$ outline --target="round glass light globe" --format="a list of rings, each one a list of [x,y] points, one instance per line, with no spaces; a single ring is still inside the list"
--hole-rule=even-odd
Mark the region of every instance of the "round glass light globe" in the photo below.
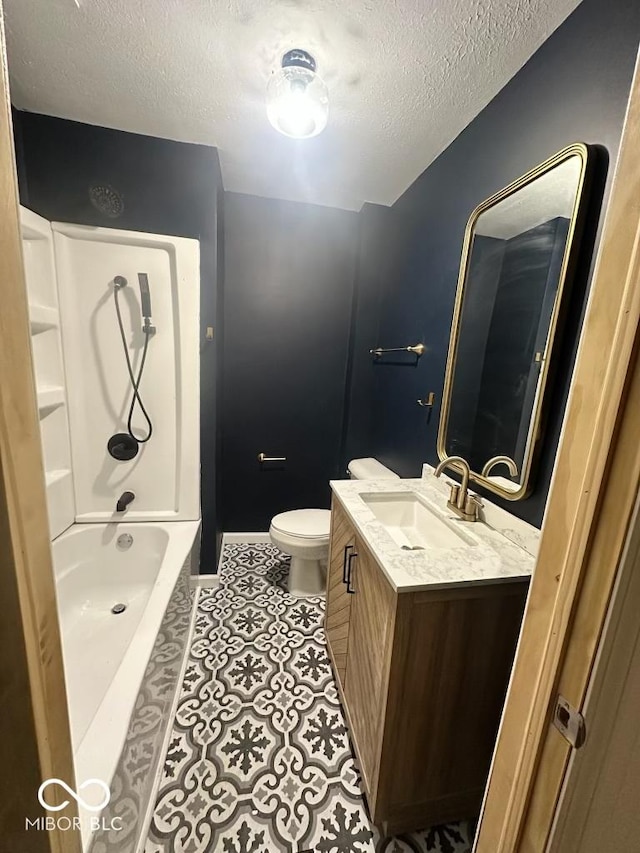
[[[318,135],[327,125],[329,108],[327,87],[323,80],[314,72],[306,68],[291,66],[281,69],[273,74],[267,86],[267,114],[270,122],[275,129],[291,138],[308,138]]]

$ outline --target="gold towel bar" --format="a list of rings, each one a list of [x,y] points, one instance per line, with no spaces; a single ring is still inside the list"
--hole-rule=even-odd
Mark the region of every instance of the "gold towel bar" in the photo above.
[[[415,354],[419,357],[423,355],[425,351],[425,345],[421,343],[413,346],[401,347],[388,349],[378,348],[372,349],[368,352],[375,356],[380,356],[387,353],[400,352],[409,352]]]

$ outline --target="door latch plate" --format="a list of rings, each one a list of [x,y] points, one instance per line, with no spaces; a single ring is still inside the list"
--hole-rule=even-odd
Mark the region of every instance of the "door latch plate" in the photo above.
[[[553,722],[555,726],[573,748],[578,749],[584,744],[586,737],[586,727],[584,718],[581,712],[572,707],[569,703],[562,695],[558,695],[554,709]]]

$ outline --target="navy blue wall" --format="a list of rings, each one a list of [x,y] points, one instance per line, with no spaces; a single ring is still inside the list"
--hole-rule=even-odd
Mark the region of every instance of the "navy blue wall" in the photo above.
[[[345,393],[358,232],[358,214],[348,211],[232,193],[225,193],[224,348],[221,419],[222,438],[221,485],[223,497],[221,515],[225,532],[267,531],[273,515],[286,510],[330,506],[329,480],[338,476],[343,427]],[[258,464],[258,453],[287,458],[284,464]]]
[[[570,143],[582,141],[599,147],[593,191],[593,209],[578,270],[552,393],[550,414],[534,492],[526,501],[504,504],[508,510],[536,525],[541,524],[566,401],[592,260],[589,246],[597,245],[599,197],[609,192],[640,35],[640,4],[631,0],[585,0],[498,95],[396,202],[374,238],[369,240],[368,275],[360,265],[358,323],[371,330],[369,297],[379,304],[377,335],[370,331],[354,350],[353,375],[371,387],[371,413],[365,425],[351,407],[346,446],[377,457],[404,477],[419,476],[422,462],[437,463],[436,440],[450,326],[464,231],[470,212],[483,200]],[[397,346],[424,342],[428,349],[417,367],[373,366],[367,353],[370,345]],[[415,404],[430,391],[436,392],[437,406],[430,414]],[[381,268],[386,271],[381,294],[375,293]]]
[[[341,474],[345,474],[348,460],[374,454],[374,414],[377,406],[374,400],[375,380],[369,349],[378,345],[378,330],[380,319],[380,300],[392,266],[392,260],[387,250],[391,248],[387,232],[391,212],[390,208],[366,203],[359,214],[357,261],[351,318],[348,368],[345,401],[345,427],[342,442]]]
[[[222,290],[218,286],[222,247],[218,232],[221,227],[223,192],[217,149],[209,147],[175,142],[23,112],[14,111],[14,129],[21,203],[47,219],[96,226],[111,227],[200,239],[201,290],[201,429],[202,571],[214,571],[220,533],[217,506],[219,491],[216,475],[220,455],[218,406],[220,394],[218,374],[220,368],[222,336],[218,334],[210,344],[204,341],[204,328],[217,325],[221,309]],[[107,184],[120,194],[124,203],[121,215],[112,219],[98,210],[90,202],[89,189],[92,184]]]

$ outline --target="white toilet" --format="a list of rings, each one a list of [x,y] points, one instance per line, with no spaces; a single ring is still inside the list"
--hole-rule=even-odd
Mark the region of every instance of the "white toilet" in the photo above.
[[[272,519],[269,532],[271,540],[283,553],[291,556],[288,589],[294,595],[307,596],[324,594],[326,586],[326,570],[329,551],[331,514],[329,510],[319,509],[299,509],[278,514]],[[398,475],[373,458],[354,459],[349,463],[348,470],[351,479],[398,479]]]

